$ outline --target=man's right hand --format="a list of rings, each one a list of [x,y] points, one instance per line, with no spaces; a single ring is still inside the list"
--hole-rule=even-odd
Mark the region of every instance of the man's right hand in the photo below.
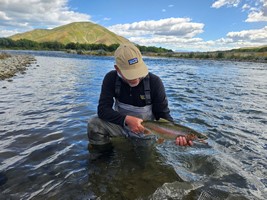
[[[176,145],[185,146],[192,146],[193,144],[194,143],[190,140],[188,141],[187,142],[186,137],[182,136],[178,136],[180,137],[177,137],[175,143],[176,141]]]
[[[128,126],[131,131],[137,134],[139,133],[143,133],[144,132],[144,128],[142,124],[140,124],[144,121],[142,119],[132,116],[127,115],[125,119],[125,122],[127,126]]]

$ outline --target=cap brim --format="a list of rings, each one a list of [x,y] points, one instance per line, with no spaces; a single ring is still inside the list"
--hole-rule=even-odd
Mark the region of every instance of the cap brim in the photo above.
[[[140,78],[147,76],[148,72],[148,70],[147,66],[143,63],[141,65],[134,67],[136,68],[128,69],[120,69],[121,72],[124,77],[128,80],[132,80]],[[120,68],[119,65],[118,67]]]

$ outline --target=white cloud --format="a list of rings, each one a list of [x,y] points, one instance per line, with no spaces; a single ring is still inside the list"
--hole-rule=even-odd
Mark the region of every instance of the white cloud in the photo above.
[[[0,11],[0,20],[10,20],[12,18],[9,18],[6,14],[6,13]]]
[[[199,46],[205,42],[200,38],[181,38],[173,36],[157,36],[149,38],[141,37],[130,37],[129,40],[140,45],[149,46],[154,46],[163,47],[168,49],[177,50],[189,50],[187,49],[194,50],[199,50],[203,48],[207,49],[207,45],[206,47],[204,44],[202,48]]]
[[[267,21],[267,0],[256,0],[252,1],[244,0],[218,0],[214,2],[211,7],[214,8],[220,8],[224,6],[232,7],[236,7],[242,3],[243,2],[247,2],[241,7],[242,11],[248,10],[248,16],[246,20],[244,21],[249,22],[254,22]]]
[[[260,1],[256,1],[256,3],[257,7],[252,7],[251,11],[248,15],[248,19],[247,17],[246,22],[254,22],[267,21],[267,1],[265,0],[258,0]]]
[[[5,27],[1,27],[0,25],[0,36],[3,37],[7,37],[11,35],[13,35],[19,33],[16,29],[14,30],[15,29],[11,30],[5,30]]]
[[[36,28],[50,28],[69,23],[77,21],[89,21],[91,17],[89,15],[72,11],[67,5],[68,0],[45,0],[47,1],[39,0],[0,0],[0,26],[4,26],[7,30],[16,28],[18,32],[22,32]],[[7,36],[2,30],[0,33],[0,37]],[[8,34],[8,31],[4,32]]]
[[[120,24],[109,27],[110,30],[129,39],[131,41],[140,45],[148,46],[152,46],[163,47],[168,49],[177,50],[207,51],[222,50],[227,50],[235,48],[254,46],[259,46],[267,43],[267,26],[261,29],[248,30],[244,30],[239,32],[230,32],[223,38],[211,41],[205,41],[201,38],[196,36],[203,32],[204,24],[192,22],[190,18],[168,18],[155,21],[154,20],[137,22],[130,24]]]
[[[187,18],[165,18],[167,19],[156,20],[152,20],[136,22],[129,24],[119,24],[112,26],[108,27],[110,30],[118,34],[126,37],[139,36],[141,35],[146,36],[156,36],[154,35],[160,36],[158,35],[165,36],[174,36],[184,38],[190,38],[195,36],[198,34],[202,33],[203,31],[204,24],[191,22],[191,19]]]
[[[248,10],[252,7],[250,5],[246,4],[245,3],[242,7],[242,11]]]
[[[249,41],[250,43],[259,44],[266,44],[267,42],[267,36],[266,38],[267,32],[267,26],[265,26],[265,27],[261,29],[245,30],[238,32],[229,32],[227,35],[227,37],[233,40],[233,42],[242,42]]]
[[[254,22],[267,21],[267,16],[265,16],[264,17],[263,12],[251,12],[250,14],[249,12],[248,18],[244,21],[249,22]]]
[[[239,32],[230,32],[223,38],[217,39],[219,40],[209,41],[203,41],[196,43],[196,47],[199,49],[207,50],[211,51],[212,50],[226,50],[244,47],[249,47],[262,46],[262,45],[267,43],[267,36],[266,38],[267,32],[267,26],[261,29],[248,30],[244,30]]]
[[[204,24],[194,22],[189,18],[165,18],[167,19],[142,21],[131,23],[114,25],[107,28],[116,33],[127,38],[131,41],[146,46],[159,46],[175,50],[191,50],[200,51],[221,50],[241,47],[262,45],[267,43],[267,26],[261,29],[245,30],[238,32],[230,32],[224,37],[217,40],[209,41],[205,41],[198,35],[204,32]],[[68,0],[0,0],[0,37],[6,37],[21,32],[32,30],[33,28],[50,28],[76,21],[89,21],[91,17],[89,15],[73,11],[68,5]],[[212,5],[213,8],[219,8],[223,6],[231,7],[240,5],[239,8],[248,13],[247,22],[267,21],[267,0],[217,0]],[[103,18],[104,22],[110,20],[110,18]],[[174,5],[168,5],[169,9]],[[244,5],[240,3],[245,2]]]
[[[202,49],[207,48],[206,44],[201,38],[195,37],[199,34],[203,32],[204,24],[192,22],[190,18],[165,18],[167,19],[156,20],[152,20],[136,22],[129,24],[118,24],[113,26],[107,27],[112,31],[127,38],[131,41],[140,45],[151,46],[155,46],[167,48],[175,50],[182,50],[198,48]]]
[[[226,5],[232,7],[230,6],[237,7],[241,0],[218,0],[212,4],[213,9],[214,8],[218,8],[222,7]]]

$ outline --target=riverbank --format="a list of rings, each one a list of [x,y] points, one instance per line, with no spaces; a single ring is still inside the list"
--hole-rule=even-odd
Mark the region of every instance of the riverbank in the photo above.
[[[224,51],[219,51],[217,52],[176,52],[162,53],[142,52],[142,55],[146,56],[157,57],[178,58],[183,59],[204,60],[211,60],[224,61],[245,62],[267,63],[267,52],[234,52],[228,51],[222,52]]]
[[[23,73],[27,68],[29,66],[34,62],[36,61],[34,57],[30,55],[15,55],[4,53],[0,53],[0,80],[2,80],[13,77],[14,76],[18,73]]]
[[[213,60],[224,61],[245,62],[252,62],[263,63],[267,63],[267,52],[246,52],[224,51],[219,51],[217,52],[169,52],[165,53],[145,52],[141,52],[143,56],[156,57],[174,58],[183,59],[204,60]],[[114,56],[114,52],[110,52],[102,50],[94,50],[90,51],[82,50],[68,50],[65,52],[72,54],[86,55],[99,56]]]

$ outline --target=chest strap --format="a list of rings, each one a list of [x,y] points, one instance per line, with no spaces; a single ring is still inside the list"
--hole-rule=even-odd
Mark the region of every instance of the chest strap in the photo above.
[[[143,79],[144,91],[146,105],[150,105],[151,103],[150,86],[149,75],[148,75]],[[120,95],[121,84],[121,80],[117,74],[115,84],[115,98],[118,98]]]
[[[151,99],[150,86],[149,75],[148,75],[143,79],[144,85],[144,89],[145,97],[146,105],[150,105],[151,103]]]
[[[115,87],[115,98],[119,98],[121,85],[121,81],[118,75],[116,76]]]

